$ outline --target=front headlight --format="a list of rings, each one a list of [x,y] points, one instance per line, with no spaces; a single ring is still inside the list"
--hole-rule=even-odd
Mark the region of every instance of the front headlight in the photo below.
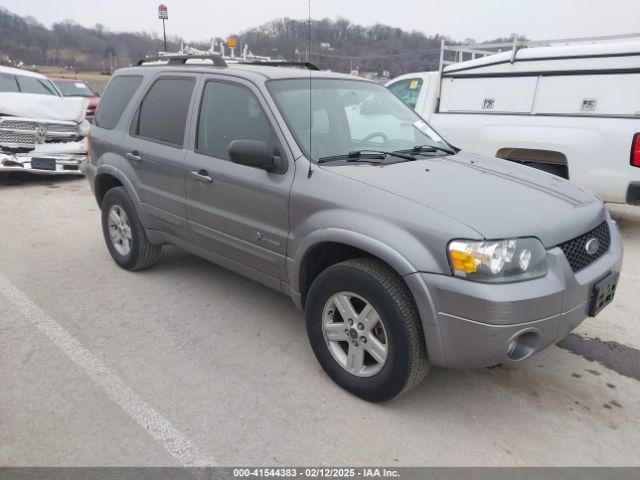
[[[519,238],[517,239],[482,241],[455,240],[449,243],[448,250],[450,262],[454,275],[479,282],[502,283],[519,281],[542,277],[547,274],[546,250],[540,241],[535,238]]]

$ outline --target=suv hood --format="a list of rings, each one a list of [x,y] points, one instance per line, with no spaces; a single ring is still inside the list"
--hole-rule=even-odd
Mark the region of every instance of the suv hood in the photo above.
[[[591,193],[559,177],[508,161],[460,152],[454,156],[440,157],[423,157],[418,160],[381,166],[367,164],[349,165],[323,165],[322,168],[356,181],[402,197],[444,214],[474,229],[484,238],[491,239],[532,236],[539,238],[547,248],[551,247],[578,236],[595,227],[607,218],[604,206],[600,200]]]

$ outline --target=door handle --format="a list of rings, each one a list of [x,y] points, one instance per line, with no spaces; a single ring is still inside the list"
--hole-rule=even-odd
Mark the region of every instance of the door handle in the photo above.
[[[205,183],[211,183],[213,182],[213,178],[209,175],[207,171],[203,169],[202,169],[198,171],[191,171],[190,174],[193,178],[200,182]]]
[[[142,161],[142,157],[140,155],[138,151],[134,150],[134,151],[126,153],[126,157],[130,160],[137,162],[141,162]]]

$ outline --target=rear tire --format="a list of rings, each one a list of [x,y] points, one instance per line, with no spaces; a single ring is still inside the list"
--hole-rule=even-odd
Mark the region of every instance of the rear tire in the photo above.
[[[127,270],[134,271],[150,267],[158,261],[161,253],[161,246],[153,245],[148,239],[134,207],[124,187],[114,187],[105,194],[101,205],[102,227],[104,238],[108,249],[114,261],[121,267]]]
[[[306,304],[306,326],[309,340],[317,359],[327,374],[340,386],[361,398],[373,402],[383,402],[399,396],[419,384],[430,370],[421,322],[413,298],[401,278],[383,262],[368,257],[344,261],[329,267],[318,275],[308,293]],[[360,322],[366,316],[365,322],[379,322],[372,331]],[[387,353],[378,355],[377,348]],[[373,314],[363,315],[365,309]]]

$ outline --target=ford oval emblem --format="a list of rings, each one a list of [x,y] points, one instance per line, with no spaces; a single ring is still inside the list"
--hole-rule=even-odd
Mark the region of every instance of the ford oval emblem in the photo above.
[[[586,252],[590,255],[594,255],[598,252],[600,245],[600,243],[597,238],[592,238],[586,242],[585,247]]]

